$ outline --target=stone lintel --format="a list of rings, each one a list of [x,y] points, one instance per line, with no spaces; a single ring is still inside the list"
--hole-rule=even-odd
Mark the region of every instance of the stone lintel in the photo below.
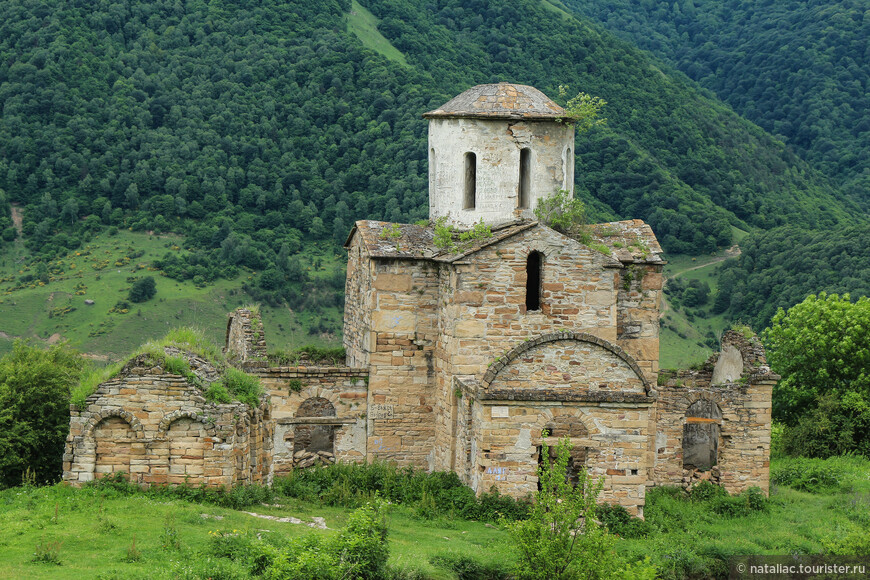
[[[278,425],[285,425],[289,424],[294,425],[303,425],[307,424],[316,425],[343,425],[356,423],[357,419],[353,418],[321,417],[287,417],[275,420]]]
[[[543,390],[523,389],[499,389],[495,390],[481,390],[478,394],[480,400],[485,401],[541,401],[619,403],[641,403],[652,404],[657,400],[642,393],[608,392],[578,392],[569,390],[559,391],[552,389]]]

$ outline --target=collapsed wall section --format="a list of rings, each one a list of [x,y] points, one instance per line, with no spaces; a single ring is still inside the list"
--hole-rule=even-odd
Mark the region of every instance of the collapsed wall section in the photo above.
[[[295,468],[304,468],[319,464],[327,465],[336,462],[360,462],[366,460],[366,422],[368,410],[367,400],[369,376],[368,369],[344,367],[267,367],[264,362],[256,366],[247,366],[248,371],[259,376],[271,400],[274,424],[273,464],[275,476],[286,475]]]
[[[656,485],[677,485],[688,488],[700,481],[709,481],[722,486],[731,493],[739,493],[755,485],[768,493],[772,389],[780,377],[770,372],[760,340],[753,335],[730,330],[723,335],[721,352],[710,358],[701,370],[684,370],[662,376],[656,413],[657,419],[653,479]]]

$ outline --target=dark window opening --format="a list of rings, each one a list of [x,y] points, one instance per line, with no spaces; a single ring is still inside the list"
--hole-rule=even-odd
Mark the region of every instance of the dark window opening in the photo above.
[[[527,262],[526,306],[526,311],[538,311],[541,307],[541,290],[542,268],[543,256],[540,252],[534,251],[529,254]]]
[[[294,468],[305,468],[317,464],[326,464],[334,462],[335,426],[326,424],[302,424],[295,425],[293,456]],[[324,418],[336,416],[335,408],[329,400],[320,397],[306,399],[300,406],[296,413],[296,418]]]
[[[531,172],[531,149],[525,148],[520,151],[519,185],[518,198],[518,207],[521,209],[529,209],[531,180],[530,176]]]
[[[688,469],[709,470],[718,463],[718,450],[722,412],[715,402],[704,400],[699,400],[692,404],[686,412],[686,421],[684,425],[682,446],[683,450],[683,468]]]
[[[465,153],[465,181],[464,200],[463,209],[475,209],[476,205],[476,154],[471,152]]]
[[[581,471],[585,470],[586,464],[587,448],[575,446],[571,449],[570,454],[566,468],[566,481],[575,487],[578,485]],[[537,447],[538,463],[539,469],[543,469],[544,465],[551,466],[556,462],[557,456],[557,448],[548,446],[548,457],[544,457],[542,445]],[[537,487],[539,492],[542,488],[540,479],[539,477]]]

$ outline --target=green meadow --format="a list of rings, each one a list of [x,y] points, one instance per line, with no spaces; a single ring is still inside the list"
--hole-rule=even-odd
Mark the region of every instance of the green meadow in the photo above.
[[[167,253],[183,252],[183,237],[172,235],[151,235],[121,230],[115,235],[103,233],[69,254],[47,264],[47,275],[28,263],[28,253],[19,247],[5,253],[0,260],[0,352],[9,351],[15,338],[40,340],[50,344],[65,339],[75,348],[98,360],[119,360],[148,340],[163,336],[170,328],[183,326],[201,329],[216,344],[223,344],[227,312],[252,301],[242,288],[242,284],[253,280],[257,272],[244,271],[234,280],[219,280],[204,286],[197,286],[191,281],[177,281],[161,275],[153,263]],[[292,307],[261,305],[269,349],[287,350],[305,345],[334,346],[340,343],[341,313],[337,307],[325,308],[318,312],[294,311]],[[312,279],[325,278],[344,267],[344,257],[313,244],[304,257],[304,266]],[[132,283],[143,276],[154,276],[157,294],[147,302],[133,303],[127,297]]]
[[[320,499],[302,501],[292,490],[304,489],[281,479],[265,500],[243,490],[235,497],[250,500],[236,509],[180,499],[169,494],[130,493],[112,486],[76,488],[60,485],[38,488],[26,486],[0,491],[0,578],[103,579],[246,578],[249,564],[226,548],[227,541],[275,540],[314,535],[327,538],[345,525],[353,508],[376,496],[374,490],[320,489]],[[772,460],[770,499],[759,494],[725,495],[715,486],[703,486],[688,494],[677,488],[657,488],[648,492],[645,521],[635,520],[613,524],[616,551],[630,560],[649,559],[664,579],[727,578],[730,557],[745,555],[827,554],[860,555],[870,548],[870,460],[858,457],[836,457],[825,460],[782,458]],[[392,579],[418,579],[508,578],[517,553],[503,524],[467,520],[441,507],[427,505],[426,495],[415,503],[392,503],[387,512],[389,557]],[[296,517],[301,525],[257,516]],[[326,531],[305,525],[325,521]],[[445,566],[444,562],[462,562],[460,567]]]

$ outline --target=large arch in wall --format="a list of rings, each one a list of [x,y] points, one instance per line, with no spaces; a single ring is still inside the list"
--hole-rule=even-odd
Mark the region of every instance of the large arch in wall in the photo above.
[[[633,393],[644,396],[651,393],[652,387],[633,358],[616,345],[591,334],[574,332],[560,332],[547,334],[524,341],[493,362],[483,378],[484,389],[530,390],[543,389],[569,390],[575,393]]]
[[[311,419],[311,423],[300,423],[295,426],[294,433],[294,445],[293,449],[294,463],[295,467],[306,467],[315,462],[320,462],[324,460],[309,457],[304,454],[317,454],[325,453],[334,460],[335,450],[336,426],[331,424],[318,424],[316,420],[336,417],[336,410],[330,399],[320,396],[306,398],[299,406],[295,414],[295,418],[300,420]]]

